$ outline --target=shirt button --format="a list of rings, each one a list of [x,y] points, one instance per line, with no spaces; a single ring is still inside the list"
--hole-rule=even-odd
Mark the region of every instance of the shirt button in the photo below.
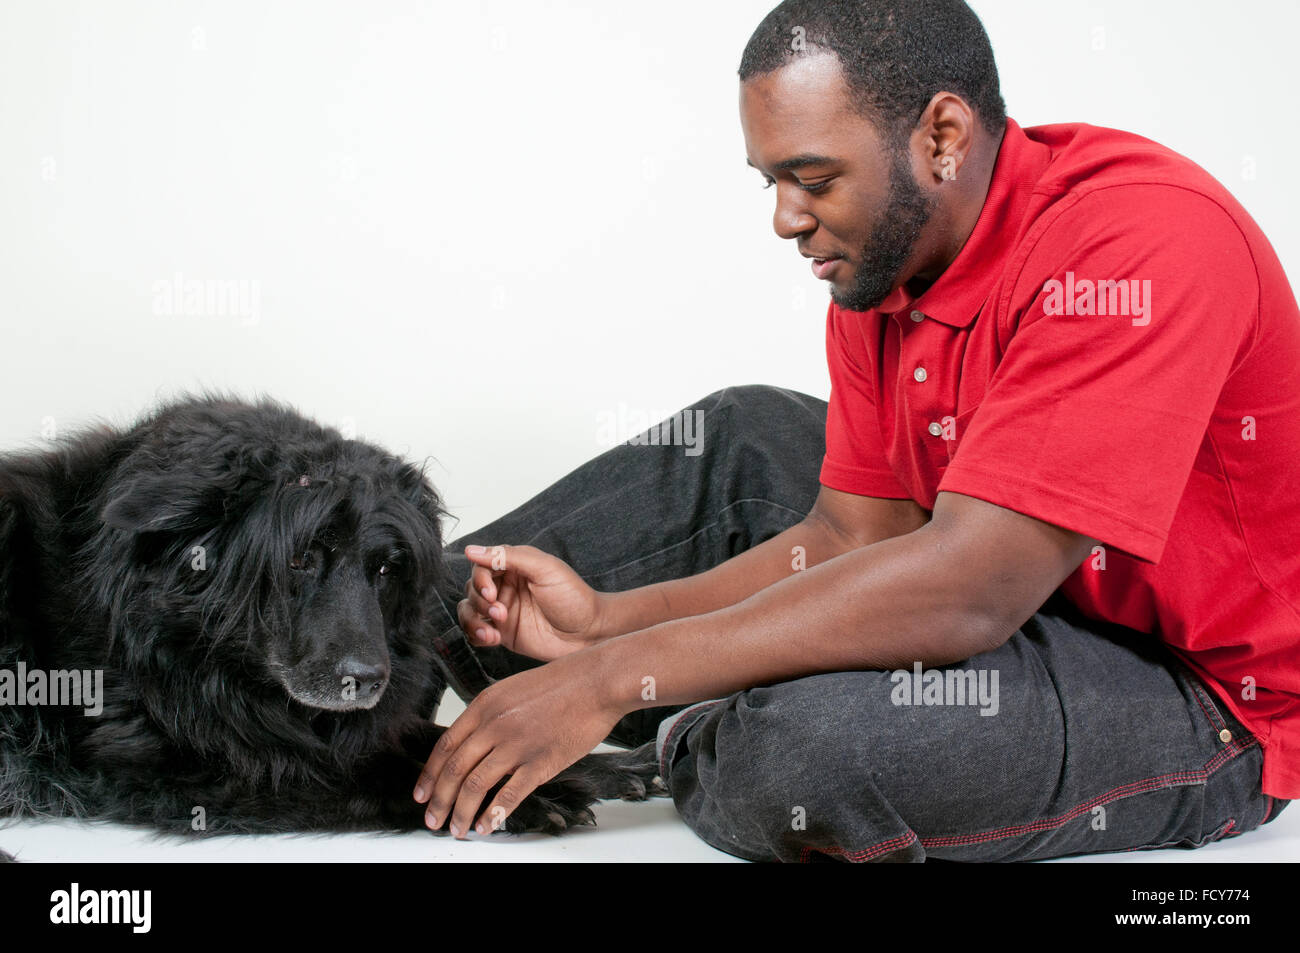
[[[911,321],[918,323],[925,319],[925,315],[918,310],[913,310],[910,314]]]
[[[1232,742],[1232,734],[1227,728],[1221,730],[1219,734],[1219,739],[1225,744]]]
[[[933,436],[939,437],[943,431],[942,426],[937,422],[931,422],[928,427],[928,432]]]
[[[922,367],[917,367],[914,372],[914,379],[918,382],[924,382],[927,378],[927,371]]]

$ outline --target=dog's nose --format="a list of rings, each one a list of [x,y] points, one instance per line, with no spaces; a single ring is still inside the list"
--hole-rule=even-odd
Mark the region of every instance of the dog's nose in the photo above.
[[[390,667],[386,664],[377,664],[354,657],[347,657],[340,665],[340,677],[346,681],[350,679],[358,699],[365,699],[383,692],[390,675]]]

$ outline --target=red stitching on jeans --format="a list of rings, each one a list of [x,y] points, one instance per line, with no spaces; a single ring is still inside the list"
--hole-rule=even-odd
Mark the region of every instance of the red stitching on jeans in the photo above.
[[[1223,724],[1222,720],[1211,715],[1210,711],[1206,706],[1201,696],[1201,692],[1198,686],[1192,685],[1193,694],[1198,704],[1201,708],[1207,719],[1216,730],[1222,730]]]
[[[880,854],[889,852],[909,846],[917,840],[915,832],[909,830],[906,834],[878,844],[870,848],[857,851],[848,851],[839,847],[827,847],[817,848],[808,846],[801,849],[800,858],[801,863],[808,863],[812,854],[822,854],[843,856],[854,862],[862,862]]]
[[[920,841],[923,847],[956,846],[989,842],[1021,835],[1059,828],[1094,807],[1127,797],[1160,789],[1204,783],[1221,765],[1257,743],[1252,735],[1247,743],[1238,738],[1212,757],[1201,770],[1167,774],[1124,785],[1107,792],[1077,806],[1064,814],[1026,824],[1012,826],[975,834],[924,838]]]

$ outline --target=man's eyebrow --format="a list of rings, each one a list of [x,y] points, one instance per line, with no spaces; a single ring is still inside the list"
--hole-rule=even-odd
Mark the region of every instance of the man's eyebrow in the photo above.
[[[809,166],[833,164],[838,161],[830,157],[814,154],[800,154],[777,162],[774,167],[774,171],[794,171]],[[746,157],[746,163],[753,168],[758,168]]]

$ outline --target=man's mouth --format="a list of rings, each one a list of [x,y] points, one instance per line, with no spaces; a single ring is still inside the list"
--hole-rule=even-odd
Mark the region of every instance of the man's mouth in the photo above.
[[[814,274],[817,279],[822,280],[827,279],[841,259],[842,260],[839,256],[830,258],[813,258],[812,263],[812,269]]]

